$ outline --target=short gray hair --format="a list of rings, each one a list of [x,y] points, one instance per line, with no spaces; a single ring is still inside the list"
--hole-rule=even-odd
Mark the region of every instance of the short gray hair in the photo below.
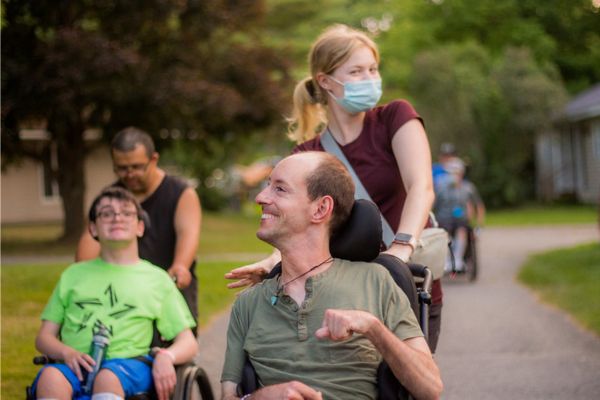
[[[111,143],[111,149],[122,152],[129,152],[135,150],[137,145],[141,145],[145,148],[148,158],[151,158],[155,151],[155,146],[151,137],[147,132],[135,127],[127,127],[116,134]]]

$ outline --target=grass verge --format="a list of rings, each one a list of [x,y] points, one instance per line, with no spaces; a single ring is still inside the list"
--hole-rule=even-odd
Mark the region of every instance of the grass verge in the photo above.
[[[222,253],[268,253],[272,250],[269,245],[256,238],[256,231],[259,225],[259,215],[236,213],[216,213],[204,212],[203,217],[198,253],[201,259],[203,255],[212,255]],[[1,249],[3,255],[25,255],[34,254],[42,256],[47,255],[74,255],[76,248],[76,243],[70,243],[56,242],[61,232],[61,226],[57,223],[33,224],[3,225],[1,232]]]
[[[531,256],[518,274],[518,279],[539,294],[542,300],[563,309],[575,317],[583,326],[600,335],[600,296],[596,295],[600,292],[600,245],[596,242],[571,248],[556,250]]]
[[[492,210],[487,213],[485,226],[505,226],[528,225],[549,225],[572,224],[588,224],[598,223],[599,217],[597,207],[590,205],[530,205],[512,209],[500,210]]]
[[[34,345],[34,339],[40,324],[39,317],[61,273],[65,268],[65,264],[50,264],[48,265],[19,265],[3,266],[1,283],[2,295],[1,305],[2,311],[1,342],[1,375],[0,398],[11,399],[24,398],[24,389],[33,379],[39,367],[32,365],[31,359],[37,354]],[[199,296],[200,328],[206,326],[212,317],[228,307],[235,297],[235,291],[227,289],[223,274],[240,263],[230,262],[226,263],[217,262],[201,263],[196,267],[199,283]]]

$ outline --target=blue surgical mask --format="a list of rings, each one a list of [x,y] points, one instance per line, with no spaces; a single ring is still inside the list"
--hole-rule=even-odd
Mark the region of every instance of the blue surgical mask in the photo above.
[[[334,81],[344,86],[344,95],[342,98],[338,98],[329,92],[336,101],[339,104],[350,113],[357,113],[369,110],[375,107],[382,95],[382,83],[381,79],[354,81],[343,83],[330,76]]]

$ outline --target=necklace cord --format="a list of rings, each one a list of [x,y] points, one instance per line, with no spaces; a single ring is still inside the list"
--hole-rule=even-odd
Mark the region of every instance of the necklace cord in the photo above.
[[[299,275],[278,287],[276,292],[275,294],[271,296],[271,303],[273,306],[276,305],[281,294],[286,286],[300,278],[308,274],[316,269],[321,266],[333,260],[333,257],[328,257],[327,259],[316,265],[312,267],[303,273]]]

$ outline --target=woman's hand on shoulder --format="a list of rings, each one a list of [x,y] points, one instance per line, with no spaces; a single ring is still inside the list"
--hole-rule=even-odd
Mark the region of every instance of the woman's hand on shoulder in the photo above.
[[[258,261],[259,262],[236,268],[225,274],[225,279],[238,280],[227,284],[227,287],[231,289],[254,285],[262,281],[264,277],[270,270],[265,267],[265,260]]]

